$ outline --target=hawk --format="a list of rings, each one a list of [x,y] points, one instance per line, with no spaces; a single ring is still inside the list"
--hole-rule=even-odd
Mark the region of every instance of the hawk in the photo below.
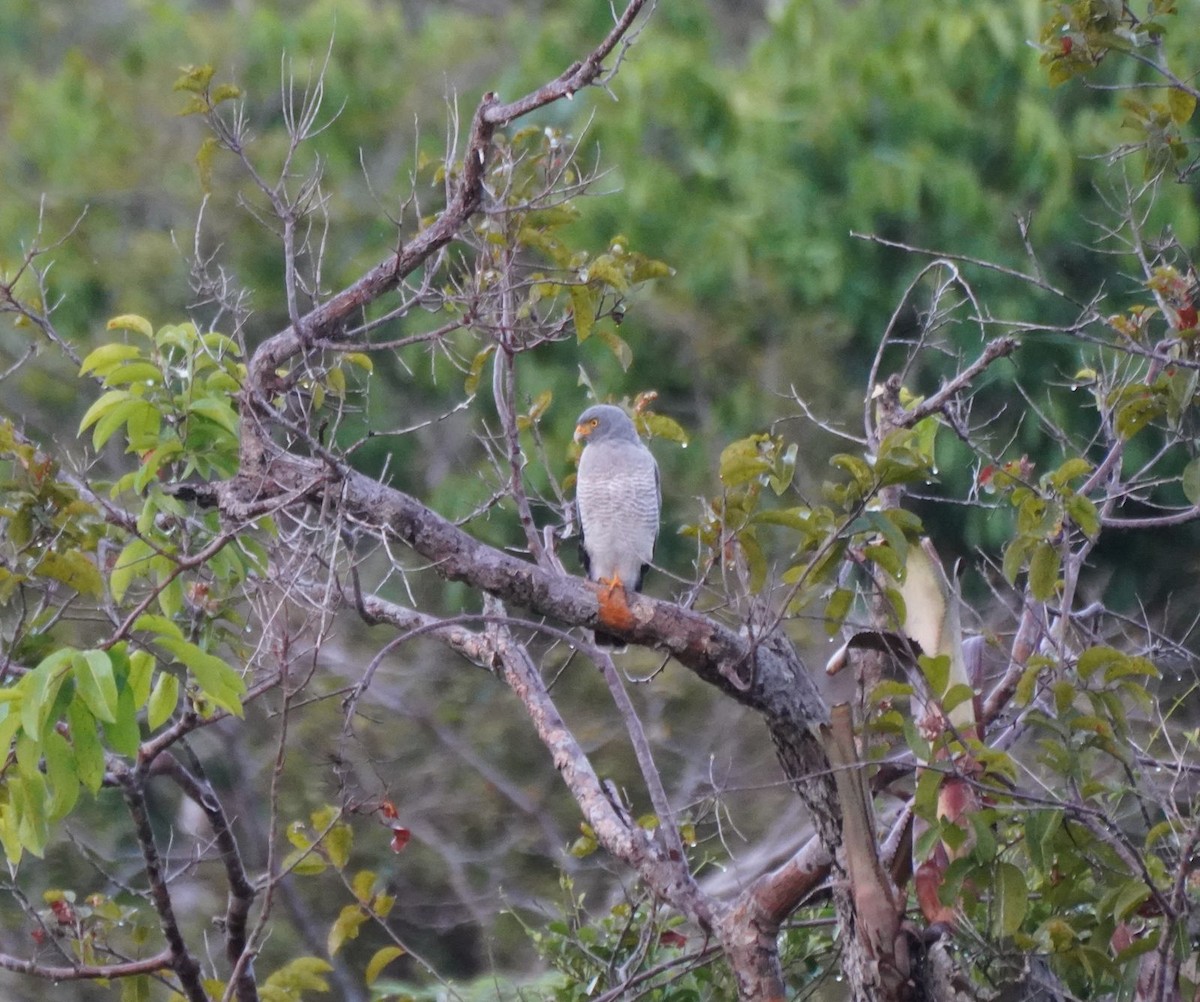
[[[639,591],[653,555],[660,519],[660,488],[658,468],[652,453],[642,442],[630,417],[621,408],[611,405],[594,405],[579,415],[574,438],[585,443],[577,469],[576,500],[581,530],[580,556],[589,579],[607,585],[607,598],[611,599],[617,587]],[[620,646],[624,642],[611,634],[596,632],[595,641],[598,646]]]

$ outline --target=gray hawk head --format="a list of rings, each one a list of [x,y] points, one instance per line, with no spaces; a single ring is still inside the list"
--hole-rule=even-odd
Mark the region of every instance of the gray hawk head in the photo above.
[[[583,412],[578,419],[574,435],[575,441],[583,441],[592,444],[608,441],[614,442],[621,441],[640,444],[640,438],[632,421],[621,407],[608,404],[601,404],[590,407]]]

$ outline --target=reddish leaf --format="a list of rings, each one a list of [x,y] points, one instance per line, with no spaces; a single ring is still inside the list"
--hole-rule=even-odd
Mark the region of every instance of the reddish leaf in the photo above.
[[[50,902],[50,908],[59,924],[66,926],[74,924],[75,918],[74,910],[69,902],[61,897]]]
[[[394,820],[398,818],[398,811],[394,804],[389,800],[385,800],[381,802],[379,809],[385,819]]]
[[[943,867],[932,861],[926,861],[919,866],[914,877],[917,899],[925,918],[931,924],[942,922],[952,926],[955,919],[954,909],[941,903],[938,892],[943,879]]]
[[[404,850],[411,837],[410,831],[406,828],[399,826],[392,827],[393,836],[390,843],[390,847],[393,852],[398,853]]]
[[[681,948],[685,947],[687,943],[687,936],[674,930],[666,930],[661,933],[659,939],[660,945]]]

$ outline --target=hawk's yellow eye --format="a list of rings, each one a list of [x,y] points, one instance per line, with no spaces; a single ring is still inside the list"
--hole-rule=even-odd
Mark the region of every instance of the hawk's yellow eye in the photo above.
[[[599,421],[597,418],[592,418],[588,423],[589,428],[594,428],[598,425]]]

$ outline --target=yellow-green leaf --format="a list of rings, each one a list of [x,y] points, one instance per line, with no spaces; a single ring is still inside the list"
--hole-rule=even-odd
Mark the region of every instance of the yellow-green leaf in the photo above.
[[[220,706],[239,717],[243,715],[240,697],[246,690],[245,682],[233,668],[221,659],[204,651],[189,641],[169,636],[160,636],[153,642],[170,653],[192,673],[204,695]]]
[[[318,957],[307,956],[294,959],[268,977],[265,983],[266,988],[286,993],[281,997],[290,999],[298,998],[302,991],[328,992],[329,988],[328,982],[320,975],[330,972],[333,968],[329,963]],[[274,999],[281,995],[273,995]]]
[[[353,840],[353,831],[349,825],[342,823],[338,823],[333,826],[328,833],[324,845],[331,863],[339,870],[344,868],[348,862]]]
[[[95,349],[87,355],[81,364],[78,375],[85,375],[93,372],[103,377],[126,361],[140,356],[141,352],[137,347],[119,342],[113,342],[101,346]]]
[[[78,430],[80,434],[120,404],[133,399],[133,395],[127,390],[110,390],[104,394],[89,407],[81,420]]]
[[[73,648],[62,648],[46,657],[19,682],[21,693],[20,712],[23,730],[34,741],[40,740],[42,732],[67,672],[66,668],[76,652]]]
[[[129,656],[129,669],[126,683],[132,692],[135,705],[139,709],[147,703],[151,690],[151,684],[156,661],[153,655],[143,650],[138,650]]]
[[[1197,100],[1194,94],[1184,90],[1172,87],[1168,92],[1168,105],[1173,122],[1177,125],[1184,125],[1191,119],[1195,111]]]
[[[352,891],[357,899],[365,904],[369,902],[373,897],[375,881],[377,876],[375,872],[368,870],[362,870],[355,874],[351,884]]]
[[[317,853],[298,848],[289,853],[283,860],[281,865],[284,872],[290,872],[300,876],[311,876],[323,873],[327,868],[327,863]]]
[[[111,660],[105,651],[92,650],[76,653],[72,659],[77,693],[94,717],[101,722],[113,723],[117,720],[118,694]]]
[[[133,314],[124,314],[113,318],[108,321],[106,326],[108,330],[126,330],[141,334],[148,339],[153,339],[153,328],[149,321],[143,317]]]
[[[202,416],[213,421],[232,434],[236,435],[238,428],[238,417],[229,402],[211,397],[205,397],[194,401],[188,406],[188,411]]]
[[[1051,544],[1046,542],[1039,542],[1034,549],[1029,568],[1029,584],[1033,597],[1040,601],[1047,601],[1053,597],[1057,588],[1060,563],[1058,550]]]
[[[172,715],[178,706],[180,685],[178,678],[169,672],[164,671],[159,673],[147,705],[147,723],[152,731],[163,725]]]
[[[155,551],[147,542],[140,538],[134,538],[118,555],[109,578],[110,589],[114,600],[119,603],[123,600],[130,584],[135,578],[149,575],[149,561]]]
[[[394,960],[407,953],[401,946],[389,945],[380,949],[372,956],[365,969],[364,976],[367,987],[372,986],[386,966]]]
[[[327,946],[328,952],[331,957],[335,955],[346,941],[357,937],[361,927],[369,918],[367,913],[359,904],[352,904],[344,907],[330,929],[327,940]]]

